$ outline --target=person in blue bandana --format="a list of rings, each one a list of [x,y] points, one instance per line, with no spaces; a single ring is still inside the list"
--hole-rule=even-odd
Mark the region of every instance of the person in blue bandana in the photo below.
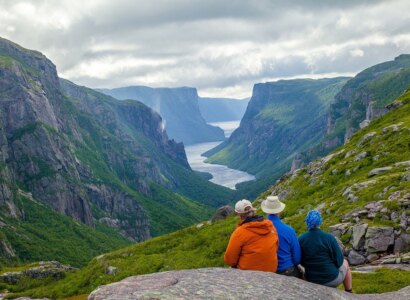
[[[352,292],[352,276],[348,262],[344,258],[338,242],[331,234],[324,232],[319,228],[322,223],[322,215],[316,210],[310,210],[305,219],[308,231],[301,235],[299,239],[302,255],[302,259],[301,263],[305,270],[305,277],[307,281],[331,287],[336,287],[342,283],[344,284],[345,291]]]

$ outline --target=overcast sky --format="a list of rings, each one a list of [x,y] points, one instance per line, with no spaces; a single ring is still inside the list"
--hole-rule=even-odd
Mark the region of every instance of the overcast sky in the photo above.
[[[391,59],[402,53],[410,53],[410,0],[389,1],[309,0],[302,1],[236,0],[72,0],[36,0],[30,1],[0,0],[0,36],[11,40],[27,48],[41,51],[56,64],[60,76],[89,87],[108,88],[132,85],[165,86],[190,86],[197,87],[201,96],[246,97],[251,95],[254,83],[297,77],[332,77],[340,75],[352,75],[369,66]]]

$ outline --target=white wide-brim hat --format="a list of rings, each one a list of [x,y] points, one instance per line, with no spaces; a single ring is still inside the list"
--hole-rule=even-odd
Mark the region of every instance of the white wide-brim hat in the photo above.
[[[279,213],[283,211],[286,205],[280,201],[278,197],[276,196],[269,196],[261,203],[261,207],[262,211],[268,214],[275,214]]]

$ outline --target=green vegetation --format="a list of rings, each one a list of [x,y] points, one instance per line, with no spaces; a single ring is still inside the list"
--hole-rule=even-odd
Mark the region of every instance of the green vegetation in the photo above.
[[[335,78],[331,79],[311,80],[313,79],[284,80],[263,84],[255,85],[255,93],[248,106],[248,111],[241,123],[241,127],[236,132],[228,141],[205,153],[209,157],[206,162],[222,164],[254,174],[258,180],[254,182],[245,183],[238,186],[238,194],[242,193],[247,197],[253,198],[265,190],[284,173],[289,169],[296,153],[304,151],[319,143],[325,132],[326,114],[335,96],[349,78]]]
[[[410,271],[398,270],[394,270],[386,268],[381,268],[374,272],[368,273],[353,273],[353,288],[354,293],[363,294],[383,293],[388,292],[396,291],[400,289],[409,285],[410,281]]]
[[[98,254],[128,245],[130,242],[121,236],[113,229],[97,224],[95,230],[89,227],[68,217],[55,212],[49,208],[30,199],[24,196],[18,196],[18,210],[24,213],[24,217],[20,219],[5,216],[1,216],[1,221],[8,224],[0,228],[1,239],[9,243],[16,253],[18,253],[18,260],[15,262],[24,262],[46,260],[55,260],[78,267],[83,266],[93,257]]]
[[[286,200],[287,207],[283,214],[286,220],[300,233],[305,232],[304,218],[306,211],[325,203],[324,211],[329,210],[324,219],[324,227],[340,222],[340,218],[348,211],[360,207],[373,200],[384,199],[396,191],[409,192],[410,182],[399,179],[406,172],[404,166],[398,166],[387,172],[369,179],[367,173],[374,168],[391,165],[396,162],[408,160],[410,137],[408,133],[410,126],[410,91],[397,100],[405,105],[372,122],[370,126],[354,135],[349,143],[337,151],[324,162],[320,160],[299,171],[292,179],[290,175],[282,177],[281,181],[260,197],[264,197],[273,190],[278,193],[287,189],[288,193]],[[194,226],[94,258],[85,268],[77,272],[67,274],[65,278],[58,281],[48,280],[41,282],[22,283],[8,288],[16,293],[12,296],[26,295],[36,297],[63,298],[80,295],[84,296],[100,285],[118,281],[129,276],[171,270],[207,267],[224,267],[223,254],[237,219],[231,218],[198,228]],[[397,290],[407,285],[410,279],[410,272],[397,270],[382,269],[372,273],[353,273],[355,293],[379,293]],[[359,198],[356,202],[349,203],[342,195],[347,187],[370,179],[377,180],[377,184],[371,184],[366,188],[354,191]],[[375,218],[369,222],[370,225],[385,224],[390,221]],[[116,267],[119,272],[115,275],[105,274],[108,266]],[[355,160],[355,155],[364,151],[371,154],[361,160]],[[377,132],[369,140],[362,140],[369,132]],[[397,130],[389,125],[402,123]],[[396,206],[387,202],[386,206],[393,210]],[[386,187],[391,187],[385,194],[381,194]],[[346,235],[341,238],[347,241],[350,237]],[[351,175],[346,175],[346,170],[351,170]],[[372,159],[379,154],[379,159]],[[349,151],[354,154],[346,155]]]
[[[223,256],[227,243],[237,221],[234,217],[225,221],[217,222],[211,225],[205,225],[201,228],[191,227],[116,251],[93,259],[88,266],[77,272],[69,274],[63,279],[59,281],[49,281],[28,289],[26,285],[14,287],[14,292],[23,291],[13,296],[24,295],[29,295],[33,297],[63,298],[76,295],[87,294],[100,285],[121,280],[126,277],[133,275],[173,270],[198,268],[214,266],[220,267],[224,266]],[[118,273],[114,275],[105,274],[108,266],[118,267]]]
[[[389,196],[398,191],[403,195],[410,192],[410,182],[401,179],[407,172],[404,166],[394,166],[394,163],[409,160],[410,135],[408,133],[410,126],[410,90],[397,100],[407,104],[375,120],[368,127],[354,135],[348,143],[334,152],[331,159],[325,163],[315,162],[306,168],[299,170],[296,176],[288,175],[282,178],[280,182],[270,190],[276,193],[287,191],[288,195],[286,199],[287,208],[284,215],[299,233],[305,230],[303,218],[307,211],[321,205],[324,211],[329,211],[324,221],[325,227],[341,222],[344,215],[353,210],[364,206],[371,201],[387,200]],[[365,182],[370,180],[376,180],[364,188],[358,189],[353,187],[352,191],[358,198],[355,202],[349,202],[343,194],[347,188],[351,187],[358,183]],[[374,168],[393,166],[391,171],[369,178],[368,173]],[[382,219],[379,215],[372,220],[367,220],[370,225],[392,225],[391,221]],[[384,206],[391,210],[395,210],[399,207],[397,201],[387,201]],[[358,154],[366,152],[366,156],[361,159],[357,159]],[[374,133],[373,137],[363,140],[368,133]],[[316,168],[317,174],[309,175],[313,172]],[[389,127],[395,123],[397,127]]]
[[[406,55],[401,55],[393,61],[385,62],[371,67],[361,72],[355,77],[347,82],[340,92],[336,97],[336,102],[330,107],[330,116],[334,123],[334,128],[328,135],[323,138],[324,142],[331,141],[337,141],[336,147],[343,144],[346,132],[355,131],[359,129],[359,125],[366,117],[367,105],[371,102],[372,109],[375,114],[379,114],[385,110],[385,106],[389,104],[407,89],[410,84],[410,56]]]

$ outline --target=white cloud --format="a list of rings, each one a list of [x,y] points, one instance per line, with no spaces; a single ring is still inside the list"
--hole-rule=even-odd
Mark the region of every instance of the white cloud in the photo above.
[[[228,1],[216,0],[154,0],[150,1],[122,0],[112,1],[106,0],[92,1],[74,0],[46,1],[0,0],[0,35],[29,48],[39,50],[48,56],[57,66],[59,74],[79,84],[95,87],[115,87],[136,84],[144,84],[154,86],[197,86],[201,95],[233,97],[243,97],[250,96],[253,84],[281,78],[316,77],[343,74],[353,74],[373,64],[392,59],[400,53],[410,53],[410,20],[404,12],[410,10],[410,3],[406,0],[382,1],[317,1],[232,0]]]

